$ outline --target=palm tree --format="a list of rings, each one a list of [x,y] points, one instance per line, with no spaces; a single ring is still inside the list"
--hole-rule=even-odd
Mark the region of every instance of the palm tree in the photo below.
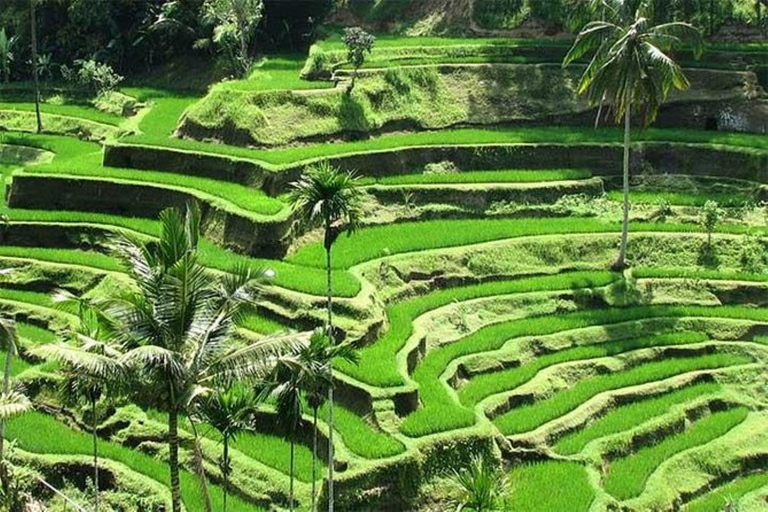
[[[502,468],[498,465],[487,462],[480,456],[476,456],[471,459],[469,466],[461,470],[455,471],[451,477],[454,486],[458,488],[461,494],[457,504],[457,512],[465,511],[480,512],[492,512],[500,509],[509,491],[509,482]]]
[[[645,0],[596,0],[592,3],[601,7],[603,20],[588,23],[579,34],[564,61],[564,67],[589,53],[595,52],[579,83],[578,92],[586,95],[592,105],[602,105],[605,101],[612,107],[616,122],[624,118],[623,200],[623,218],[620,253],[613,267],[619,269],[625,268],[629,225],[629,182],[631,118],[633,111],[641,115],[643,126],[650,124],[655,118],[661,105],[673,88],[680,90],[686,89],[690,84],[680,66],[666,53],[682,43],[690,43],[697,58],[703,50],[703,40],[698,30],[690,24],[677,22],[655,25],[642,14],[646,6]]]
[[[291,201],[300,226],[306,229],[320,225],[324,228],[324,247],[326,254],[327,292],[327,315],[326,332],[333,341],[332,284],[332,272],[331,249],[339,234],[346,231],[349,236],[358,226],[361,216],[361,191],[356,187],[357,181],[353,173],[343,172],[324,161],[308,168],[304,174],[293,186]],[[333,414],[333,386],[328,386],[329,423],[328,483],[329,497],[329,511],[333,512],[334,505],[333,476],[334,469],[333,464],[334,457],[333,438],[334,427]],[[329,379],[332,379],[332,367],[329,367]]]
[[[14,409],[13,403],[22,403],[22,399],[12,393],[10,387],[10,382],[13,357],[18,356],[18,351],[19,343],[15,320],[10,318],[0,317],[0,350],[5,351],[5,362],[3,375],[2,392],[2,399],[8,400],[7,404],[10,408],[9,411]],[[0,460],[2,460],[4,451],[4,436],[5,418],[0,415]],[[16,398],[19,398],[18,402],[14,402]]]
[[[303,398],[301,386],[302,371],[288,360],[280,362],[275,374],[277,385],[274,392],[277,406],[277,422],[290,444],[289,469],[290,484],[289,489],[289,510],[293,512],[295,508],[294,490],[295,472],[295,444],[302,416]]]
[[[239,380],[264,378],[273,368],[275,357],[295,347],[291,338],[267,338],[242,347],[230,343],[237,317],[253,299],[256,276],[251,270],[243,267],[221,277],[216,276],[199,264],[197,249],[199,237],[200,212],[195,206],[187,206],[186,214],[176,209],[166,210],[160,214],[161,230],[159,240],[151,243],[124,239],[116,243],[117,254],[125,261],[131,284],[108,298],[105,314],[112,320],[111,328],[124,349],[121,361],[135,378],[134,387],[142,392],[143,397],[155,397],[168,415],[168,435],[172,512],[181,512],[178,416],[193,414],[195,406],[218,386],[231,384]]]
[[[299,351],[281,358],[276,366],[273,380],[277,406],[277,416],[291,445],[290,475],[291,479],[291,507],[293,507],[294,444],[301,420],[303,405],[307,405],[313,410],[313,457],[312,480],[312,511],[316,505],[318,419],[318,412],[332,383],[330,372],[333,360],[337,358],[353,363],[358,361],[358,353],[351,343],[333,344],[323,329],[316,329]]]
[[[208,424],[218,431],[222,437],[223,452],[221,462],[221,469],[223,477],[223,512],[227,512],[227,500],[229,489],[229,478],[231,470],[229,451],[230,442],[234,441],[238,435],[251,428],[253,421],[253,415],[262,398],[249,388],[241,385],[235,385],[224,391],[217,390],[201,401],[197,409],[197,414],[201,420]]]
[[[94,510],[98,511],[100,502],[99,481],[98,414],[97,405],[105,396],[116,397],[126,380],[126,372],[120,360],[121,354],[118,348],[109,343],[96,339],[98,332],[92,331],[88,334],[74,331],[69,333],[70,342],[41,346],[33,350],[35,354],[46,359],[56,361],[62,364],[64,377],[60,387],[60,394],[65,404],[76,405],[84,402],[90,407],[94,473]]]

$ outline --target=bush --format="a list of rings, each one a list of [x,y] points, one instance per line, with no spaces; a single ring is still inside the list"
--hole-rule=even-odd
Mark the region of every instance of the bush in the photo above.
[[[73,69],[63,64],[61,70],[62,77],[67,81],[89,90],[95,94],[101,95],[114,90],[119,83],[123,81],[124,77],[116,73],[110,65],[98,62],[93,59],[88,60],[75,60]]]

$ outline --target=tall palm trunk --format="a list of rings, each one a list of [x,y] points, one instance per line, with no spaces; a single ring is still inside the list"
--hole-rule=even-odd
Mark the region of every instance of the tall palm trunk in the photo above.
[[[620,269],[626,268],[626,260],[628,240],[629,224],[629,212],[630,208],[629,197],[630,151],[631,113],[631,105],[628,103],[625,115],[624,140],[623,171],[623,217],[621,239],[620,254],[613,268]]]
[[[169,437],[168,441],[169,445],[170,479],[171,481],[172,512],[181,512],[180,476],[179,473],[179,449],[178,426],[178,412],[174,405],[169,412],[168,428],[169,426]]]
[[[98,456],[98,436],[97,432],[98,426],[96,403],[96,393],[91,394],[92,429],[93,451],[94,473],[94,508],[95,512],[98,512],[100,503],[99,475]]]
[[[12,367],[13,349],[11,344],[9,344],[6,354],[3,377],[2,390],[3,395],[7,395],[10,388],[10,379]],[[4,456],[4,433],[5,421],[0,419],[0,460],[3,460]]]
[[[289,502],[290,503],[289,507],[291,512],[295,511],[294,488],[294,482],[295,476],[294,472],[295,450],[295,443],[293,435],[290,441],[290,463],[289,467],[290,475],[290,480],[289,493],[290,497]]]
[[[36,129],[37,133],[41,133],[43,129],[40,108],[40,94],[38,74],[37,32],[36,27],[36,4],[37,0],[30,0],[30,12],[31,34],[31,43],[32,65],[35,99],[36,123],[37,121]]]
[[[316,492],[317,470],[317,457],[318,435],[317,427],[318,415],[318,408],[316,405],[313,409],[313,448],[312,471],[312,488],[311,511],[315,512],[316,508]]]
[[[329,414],[328,418],[329,432],[328,465],[328,491],[329,495],[328,512],[334,512],[334,426],[333,407],[334,397],[333,374],[333,364],[329,365],[330,380],[330,384],[328,392],[328,406]],[[327,272],[327,311],[328,319],[327,334],[329,337],[329,343],[334,344],[334,336],[332,320],[332,279],[331,258],[332,236],[330,219],[326,219],[325,226],[326,270]]]
[[[229,483],[229,433],[225,431],[223,442],[223,476],[224,480],[223,497],[223,512],[227,512],[227,503]]]

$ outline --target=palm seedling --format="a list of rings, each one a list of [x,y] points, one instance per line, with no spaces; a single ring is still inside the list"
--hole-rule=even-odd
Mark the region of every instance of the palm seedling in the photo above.
[[[508,480],[503,470],[499,465],[488,462],[482,457],[476,456],[471,459],[468,467],[454,472],[451,478],[452,483],[458,488],[460,495],[457,501],[457,512],[490,512],[502,509],[504,500],[509,492],[509,485]]]

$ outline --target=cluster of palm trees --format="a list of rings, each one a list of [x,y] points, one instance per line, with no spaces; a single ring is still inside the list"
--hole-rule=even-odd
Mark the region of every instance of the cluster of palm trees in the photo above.
[[[61,342],[36,348],[34,354],[61,363],[63,395],[88,405],[93,439],[95,506],[98,511],[98,408],[107,400],[131,400],[163,410],[167,416],[172,512],[182,511],[179,474],[179,420],[188,418],[195,442],[196,469],[205,484],[196,424],[205,423],[220,432],[222,441],[221,472],[224,484],[224,510],[231,477],[230,445],[238,435],[253,428],[256,409],[271,397],[276,407],[277,417],[291,448],[290,509],[294,509],[293,456],[304,410],[312,410],[314,431],[312,509],[316,509],[318,409],[328,402],[328,494],[329,510],[333,510],[333,359],[357,360],[352,344],[338,342],[333,329],[331,248],[339,233],[356,229],[359,217],[359,193],[352,175],[324,163],[309,168],[291,192],[300,229],[322,226],[327,257],[328,292],[326,324],[309,335],[281,334],[246,343],[235,335],[238,319],[254,305],[264,272],[241,266],[228,273],[213,273],[199,262],[198,250],[200,211],[192,204],[184,211],[169,209],[160,214],[161,231],[158,240],[149,242],[122,238],[113,243],[115,254],[124,262],[129,278],[104,296],[77,297],[61,291],[53,298],[59,307],[75,314],[78,319]]]

